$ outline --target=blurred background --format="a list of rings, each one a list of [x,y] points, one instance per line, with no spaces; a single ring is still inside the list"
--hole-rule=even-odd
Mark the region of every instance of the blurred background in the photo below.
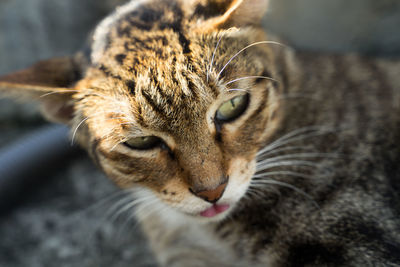
[[[148,251],[138,228],[129,216],[114,220],[107,213],[122,195],[116,195],[116,188],[95,168],[87,157],[81,153],[76,153],[56,167],[42,174],[45,183],[33,186],[31,190],[21,193],[21,202],[12,209],[0,215],[0,266],[155,266],[151,256]],[[398,56],[400,52],[400,0],[272,0],[269,11],[264,20],[265,27],[283,38],[298,49],[341,53],[350,51],[359,52],[374,56]],[[57,56],[69,55],[80,49],[96,23],[116,6],[127,1],[119,0],[0,0],[0,75],[26,67],[41,59]],[[39,115],[36,106],[32,104],[23,105],[2,99],[0,103],[0,150],[24,139],[26,134],[46,124]],[[37,166],[42,169],[47,170],[49,166]]]

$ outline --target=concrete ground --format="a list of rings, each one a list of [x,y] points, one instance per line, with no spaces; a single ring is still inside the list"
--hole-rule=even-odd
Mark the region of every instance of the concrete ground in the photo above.
[[[154,262],[139,229],[128,212],[114,219],[116,204],[124,196],[97,170],[86,156],[78,155],[73,158],[67,159],[61,168],[56,171],[48,173],[46,183],[21,196],[22,203],[0,219],[0,266],[24,267],[29,266],[77,266],[81,267],[98,266],[155,266]],[[295,46],[301,49],[331,51],[358,51],[371,54],[398,55],[400,51],[400,36],[397,29],[400,24],[400,3],[395,0],[337,0],[333,1],[311,0],[274,0],[271,5],[270,11],[265,18],[266,27],[278,33]],[[25,67],[40,59],[71,54],[82,46],[88,33],[98,21],[114,7],[124,0],[0,0],[0,75],[12,71]],[[3,99],[0,103],[0,147],[5,147],[23,137],[25,133],[45,124],[34,105],[22,105]]]

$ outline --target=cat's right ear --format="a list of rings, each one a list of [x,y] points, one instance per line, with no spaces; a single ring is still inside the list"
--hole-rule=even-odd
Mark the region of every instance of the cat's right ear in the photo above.
[[[266,12],[268,8],[270,0],[208,0],[206,1],[208,8],[204,7],[197,10],[207,11],[205,12],[210,14],[209,10],[213,10],[213,12],[218,12],[212,18],[206,21],[205,25],[201,25],[206,29],[210,29],[212,30],[218,28],[220,29],[234,27],[259,26],[261,25],[262,19]]]
[[[39,62],[29,68],[6,75],[0,77],[0,95],[15,98],[24,101],[38,101],[41,106],[41,110],[45,118],[51,121],[60,123],[69,124],[73,117],[74,109],[72,96],[76,91],[73,87],[76,82],[81,78],[82,72],[82,58],[78,55],[74,57],[67,57],[55,58]]]

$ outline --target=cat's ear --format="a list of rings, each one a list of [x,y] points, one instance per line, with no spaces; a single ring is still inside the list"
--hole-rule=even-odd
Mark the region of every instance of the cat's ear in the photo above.
[[[73,87],[74,83],[81,78],[80,56],[68,57],[55,58],[39,62],[29,68],[6,75],[0,77],[0,95],[28,101],[38,101],[41,106],[41,110],[44,116],[50,121],[68,124],[72,118],[74,113],[72,96],[75,91]]]
[[[214,28],[244,27],[245,26],[257,26],[261,25],[262,18],[267,10],[270,0],[211,0],[207,3],[216,9],[221,13],[216,17],[212,18],[209,22]]]

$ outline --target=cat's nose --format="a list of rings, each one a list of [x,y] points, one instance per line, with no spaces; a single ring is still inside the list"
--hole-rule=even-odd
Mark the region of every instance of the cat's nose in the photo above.
[[[208,202],[213,203],[217,202],[222,196],[226,187],[226,185],[229,183],[226,181],[221,184],[213,189],[209,190],[200,190],[200,191],[189,188],[190,192],[199,197],[203,199]]]

